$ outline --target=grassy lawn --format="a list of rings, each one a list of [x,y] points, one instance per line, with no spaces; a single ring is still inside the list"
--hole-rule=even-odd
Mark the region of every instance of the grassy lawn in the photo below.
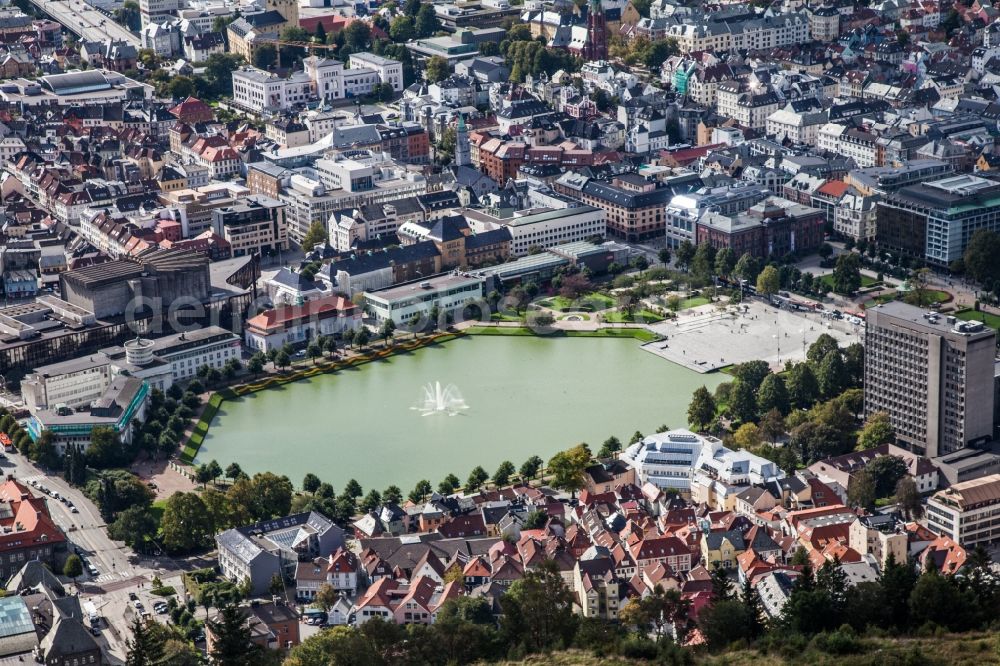
[[[866,288],[882,284],[879,280],[863,274],[861,276],[861,288]],[[833,274],[828,274],[817,278],[829,292],[833,290]]]
[[[574,301],[559,295],[539,301],[537,304],[546,307],[562,312],[569,311],[575,309],[579,310],[592,311],[606,309],[614,306],[616,302],[612,298],[598,292],[591,292]]]
[[[655,323],[663,320],[663,317],[656,313],[649,310],[643,309],[630,316],[626,313],[618,310],[606,313],[602,315],[603,320],[610,323],[634,323],[637,321],[641,323]]]
[[[694,298],[689,298],[682,301],[679,309],[683,310],[696,307],[710,303],[710,300],[706,297],[692,297]]]
[[[491,321],[508,321],[519,322],[523,321],[523,315],[519,316],[511,314],[507,314],[502,312],[496,312],[491,314]]]
[[[868,300],[863,304],[865,308],[868,308],[898,299],[902,300],[905,295],[894,291],[894,292],[883,294]],[[947,292],[939,290],[925,290],[926,298],[925,307],[931,304],[938,303],[943,303],[949,300],[950,294]]]
[[[954,313],[958,318],[968,321],[975,321],[984,323],[987,326],[994,329],[1000,329],[1000,316],[989,313],[968,309]]]

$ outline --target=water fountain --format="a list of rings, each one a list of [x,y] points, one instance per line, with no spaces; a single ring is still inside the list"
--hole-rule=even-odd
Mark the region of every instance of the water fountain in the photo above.
[[[420,411],[424,417],[438,413],[446,413],[451,417],[469,408],[456,386],[452,384],[443,387],[439,381],[428,383],[422,387],[423,397],[412,409]]]

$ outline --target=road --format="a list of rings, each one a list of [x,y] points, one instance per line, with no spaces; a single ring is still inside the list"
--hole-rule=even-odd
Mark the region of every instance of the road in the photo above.
[[[32,4],[46,13],[82,39],[90,41],[104,41],[109,39],[127,42],[138,49],[141,45],[139,37],[124,27],[82,0],[31,0]]]
[[[122,663],[125,655],[125,642],[131,617],[126,611],[129,604],[128,592],[137,592],[147,608],[151,608],[153,599],[149,592],[153,577],[159,577],[165,585],[173,585],[180,591],[180,576],[183,564],[168,558],[139,558],[123,544],[113,541],[108,537],[105,524],[96,506],[77,488],[72,487],[59,476],[49,476],[16,452],[0,462],[4,475],[13,475],[23,483],[35,482],[69,499],[77,507],[78,513],[72,513],[68,506],[32,487],[32,492],[37,496],[46,498],[52,518],[66,534],[71,543],[70,550],[75,550],[98,570],[96,577],[86,574],[78,580],[77,591],[82,600],[91,600],[107,623],[101,623],[102,633],[101,642],[111,663]]]

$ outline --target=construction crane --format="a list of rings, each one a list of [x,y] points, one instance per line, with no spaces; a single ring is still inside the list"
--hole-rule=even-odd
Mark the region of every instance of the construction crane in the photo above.
[[[276,65],[279,69],[281,66],[281,46],[288,46],[308,49],[311,56],[314,49],[320,49],[329,51],[339,49],[338,45],[331,45],[318,43],[314,42],[292,41],[262,37],[254,37],[253,44],[261,44],[265,43],[275,45],[277,57]]]

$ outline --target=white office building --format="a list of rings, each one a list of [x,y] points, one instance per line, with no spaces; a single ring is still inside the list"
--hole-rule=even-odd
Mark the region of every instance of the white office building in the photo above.
[[[717,503],[719,497],[735,497],[733,489],[765,484],[784,477],[783,472],[771,461],[742,450],[734,451],[725,447],[719,439],[694,433],[684,428],[648,436],[627,448],[619,458],[636,470],[637,484],[651,483],[661,489],[670,489],[700,497],[709,504]]]
[[[448,315],[459,315],[466,305],[472,302],[482,301],[484,295],[483,288],[484,282],[482,278],[456,272],[398,285],[385,289],[372,292],[364,292],[365,308],[374,315],[377,325],[390,318],[398,325],[409,324],[416,317],[426,320],[436,306],[441,317]]]
[[[511,234],[511,257],[524,257],[534,248],[545,249],[555,245],[585,240],[592,237],[605,238],[607,229],[605,209],[586,205],[559,209],[537,208],[516,211],[511,218],[497,218],[480,210],[464,209],[459,212],[466,217],[470,227],[477,233],[506,228]]]

